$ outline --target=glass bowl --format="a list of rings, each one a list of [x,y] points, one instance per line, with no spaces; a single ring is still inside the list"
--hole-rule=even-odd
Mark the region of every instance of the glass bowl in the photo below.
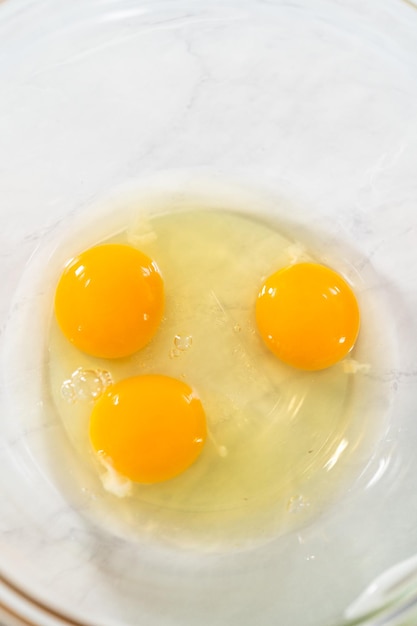
[[[416,443],[417,337],[417,186],[414,167],[417,160],[417,11],[414,2],[403,0],[296,0],[239,0],[203,2],[199,0],[4,0],[0,5],[0,201],[2,280],[0,284],[1,408],[0,451],[0,617],[5,625],[160,626],[284,624],[288,626],[414,624],[417,620],[417,466]],[[45,338],[57,259],[64,260],[72,245],[90,245],[120,227],[135,207],[146,207],[150,202],[174,208],[188,202],[249,212],[284,225],[300,241],[313,242],[323,260],[332,261],[358,283],[361,300],[374,317],[363,345],[379,356],[375,368],[365,373],[373,391],[356,405],[360,418],[376,425],[369,437],[345,440],[359,449],[344,460],[344,448],[334,451],[333,464],[342,467],[332,497],[303,506],[302,494],[295,492],[288,514],[294,522],[274,534],[260,524],[254,541],[225,544],[170,541],[146,530],[132,535],[90,486],[52,408],[44,377],[48,354]],[[213,529],[223,524],[213,516]]]

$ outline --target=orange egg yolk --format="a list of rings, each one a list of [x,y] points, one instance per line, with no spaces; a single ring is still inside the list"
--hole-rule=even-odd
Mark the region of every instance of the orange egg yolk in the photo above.
[[[256,301],[256,321],[261,336],[268,348],[285,363],[304,370],[320,370],[333,365],[345,357],[353,347],[359,333],[360,315],[357,300],[351,288],[341,276],[329,268],[315,263],[300,263],[281,269],[267,278],[261,288]]]
[[[186,383],[173,378],[161,375],[142,375],[123,380],[111,386],[95,404],[90,419],[90,438],[93,448],[121,475],[135,482],[148,484],[163,481],[174,477],[186,470],[200,455],[207,435],[205,414],[201,403],[193,391]]]
[[[163,281],[156,263],[140,251],[128,245],[114,244],[98,245],[87,250],[70,261],[59,280],[55,297],[55,314],[60,328],[69,341],[82,351],[92,356],[106,358],[117,358],[131,355],[148,343],[155,333],[161,321],[164,305],[164,292]]]

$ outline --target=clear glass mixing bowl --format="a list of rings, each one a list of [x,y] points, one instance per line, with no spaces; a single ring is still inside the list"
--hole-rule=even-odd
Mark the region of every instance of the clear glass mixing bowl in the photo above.
[[[0,616],[5,624],[124,626],[268,625],[417,624],[417,463],[416,446],[417,338],[417,187],[415,169],[417,158],[417,11],[413,2],[401,0],[270,0],[71,0],[4,0],[0,4],[0,206],[2,277],[0,284],[1,361],[0,496]],[[382,421],[373,442],[347,466],[343,489],[305,522],[301,516],[297,528],[244,549],[206,549],[124,536],[81,483],[73,452],[48,404],[40,357],[45,344],[37,315],[49,283],[48,261],[59,248],[63,233],[91,221],[102,237],[98,208],[120,206],[133,188],[160,190],[171,200],[199,192],[202,179],[214,204],[249,204],[256,211],[296,223],[302,232],[319,232],[328,247],[366,280],[364,289],[384,323],[373,341],[386,347],[372,407],[363,405],[363,420],[375,407]]]

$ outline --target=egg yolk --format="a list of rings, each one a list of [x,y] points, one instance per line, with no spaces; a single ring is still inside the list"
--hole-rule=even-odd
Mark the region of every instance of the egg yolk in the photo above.
[[[173,478],[188,468],[201,453],[207,435],[205,414],[200,400],[186,383],[173,378],[161,375],[142,375],[123,380],[111,386],[95,404],[90,419],[90,438],[93,448],[121,475],[135,482],[142,483],[154,483]]]
[[[304,370],[319,370],[331,366],[345,357],[352,348],[358,336],[360,321],[359,307],[355,296],[351,288],[341,276],[329,268],[315,263],[300,263],[281,269],[267,278],[261,288],[256,301],[256,321],[261,336],[268,348],[285,363]]]
[[[117,358],[131,355],[148,343],[155,333],[161,321],[164,304],[164,292],[163,281],[156,263],[140,251],[128,245],[114,244],[105,244],[88,249],[70,261],[59,280],[55,296],[55,312],[58,323],[63,333],[78,349],[92,356],[106,358]]]

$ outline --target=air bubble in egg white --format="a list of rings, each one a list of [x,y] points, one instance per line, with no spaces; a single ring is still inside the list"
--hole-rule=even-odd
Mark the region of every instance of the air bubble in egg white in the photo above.
[[[112,383],[111,375],[108,371],[99,369],[85,369],[81,367],[73,372],[70,378],[63,382],[61,388],[61,395],[70,405],[78,401],[92,401],[98,399]]]
[[[310,501],[305,497],[301,493],[290,498],[288,502],[287,507],[288,512],[293,513],[299,513],[301,512],[310,506]]]
[[[181,351],[185,351],[189,349],[192,345],[193,339],[191,335],[181,335],[177,334],[174,339],[174,343],[176,348]]]

